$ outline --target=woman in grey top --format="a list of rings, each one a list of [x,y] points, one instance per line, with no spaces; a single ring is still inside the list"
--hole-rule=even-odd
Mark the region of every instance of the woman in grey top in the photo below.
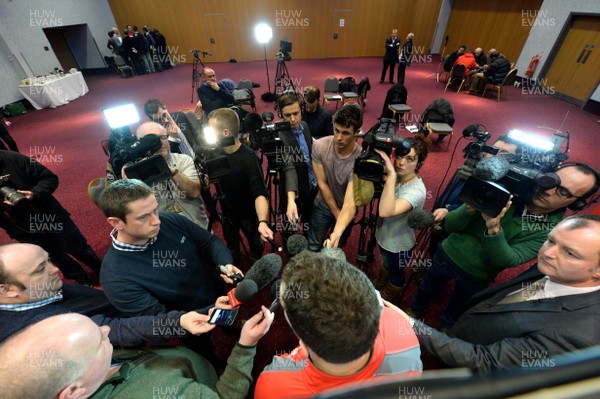
[[[417,208],[422,209],[426,199],[426,188],[418,174],[428,153],[428,145],[424,139],[419,136],[408,139],[411,144],[411,151],[403,157],[396,156],[394,162],[383,152],[376,150],[384,160],[386,172],[386,178],[379,205],[379,220],[376,232],[376,237],[382,257],[383,263],[378,277],[374,283],[375,287],[380,291],[383,298],[390,301],[400,292],[405,283],[404,267],[408,265],[416,240],[414,231],[407,223],[408,213]]]

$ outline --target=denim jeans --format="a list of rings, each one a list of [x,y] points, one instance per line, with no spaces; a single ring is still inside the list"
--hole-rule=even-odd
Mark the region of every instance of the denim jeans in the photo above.
[[[454,324],[461,308],[468,299],[476,293],[484,289],[489,285],[488,281],[481,280],[474,277],[465,272],[453,263],[446,255],[439,246],[432,259],[432,265],[411,303],[410,310],[415,313],[419,317],[427,312],[431,299],[442,290],[443,286],[450,280],[455,280],[455,286],[453,290],[449,301],[442,315],[442,326],[448,328]]]
[[[389,282],[398,287],[404,286],[406,281],[405,276],[405,268],[409,263],[412,253],[412,249],[407,251],[401,251],[397,253],[391,252],[386,250],[379,245],[379,248],[385,268],[390,274]]]
[[[335,224],[336,218],[327,206],[322,204],[316,199],[314,200],[308,233],[307,235],[308,239],[308,249],[312,251],[318,251],[323,247],[323,243],[328,232]],[[339,242],[339,247],[343,247],[345,244],[351,232],[352,223],[350,224],[343,233]]]

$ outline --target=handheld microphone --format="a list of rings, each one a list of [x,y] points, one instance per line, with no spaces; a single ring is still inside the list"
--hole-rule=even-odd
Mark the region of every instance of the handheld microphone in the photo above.
[[[435,220],[432,212],[424,210],[419,208],[415,208],[408,214],[407,221],[408,226],[414,229],[419,230],[424,230],[433,227],[435,223]]]
[[[248,271],[243,281],[252,280],[260,290],[266,287],[271,282],[276,279],[282,267],[282,260],[280,256],[274,253],[270,253],[258,259]]]
[[[242,304],[247,302],[251,300],[255,297],[258,292],[258,288],[256,282],[252,280],[245,279],[240,282],[235,288],[230,290],[227,294],[228,299],[230,304],[233,308],[237,308]]]
[[[510,168],[510,164],[504,157],[500,156],[495,156],[493,157],[485,158],[480,161],[475,168],[473,175],[480,178],[484,180],[493,181],[497,181],[504,177],[508,172]]]
[[[275,248],[277,252],[282,252],[283,248],[275,241],[272,239],[268,237],[267,236],[267,241],[272,244]]]
[[[280,295],[280,293],[281,279],[277,279],[273,284],[271,288],[271,291],[273,300],[269,308],[269,312],[274,312],[280,305],[279,299]]]
[[[219,268],[220,272],[228,277],[233,280],[233,284],[237,284],[243,280],[244,278],[244,276],[239,273],[235,273],[230,275],[227,275],[227,269],[224,265],[220,265]]]
[[[303,236],[298,234],[294,234],[289,237],[287,241],[287,252],[290,258],[308,248],[308,243],[307,239]]]

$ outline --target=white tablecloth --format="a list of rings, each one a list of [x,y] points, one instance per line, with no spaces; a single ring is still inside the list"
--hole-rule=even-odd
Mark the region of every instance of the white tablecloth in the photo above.
[[[29,102],[37,109],[47,108],[49,107],[54,108],[69,103],[69,102],[86,94],[89,90],[81,72],[77,72],[72,74],[68,74],[54,81],[39,85],[23,86],[19,86],[18,89]]]

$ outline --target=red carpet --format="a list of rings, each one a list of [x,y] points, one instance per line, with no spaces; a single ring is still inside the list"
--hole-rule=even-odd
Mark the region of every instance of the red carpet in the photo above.
[[[60,184],[55,196],[70,211],[75,222],[100,256],[105,253],[110,241],[108,235],[110,229],[101,213],[87,197],[86,188],[90,180],[103,175],[107,158],[102,151],[100,141],[109,137],[109,130],[101,114],[101,109],[118,104],[135,102],[144,122],[143,103],[150,98],[160,98],[171,111],[192,106],[191,65],[183,65],[164,72],[127,79],[122,79],[115,74],[86,77],[90,91],[87,95],[59,108],[31,111],[25,115],[13,118],[12,135],[25,155],[42,155],[41,161],[59,176]],[[412,107],[411,121],[418,121],[420,114],[432,100],[438,97],[446,98],[453,106],[456,118],[455,134],[450,151],[445,152],[445,141],[441,147],[435,144],[421,172],[428,190],[427,206],[431,206],[442,178],[450,165],[450,175],[463,161],[461,150],[468,142],[459,139],[463,128],[473,123],[484,124],[494,138],[514,128],[550,137],[555,130],[569,131],[572,135],[570,160],[588,163],[599,168],[595,147],[600,130],[596,116],[559,99],[512,87],[503,96],[503,100],[497,103],[495,92],[490,92],[483,98],[452,91],[444,92],[444,85],[435,81],[435,74],[438,64],[436,56],[431,64],[414,64],[407,69],[406,84],[409,94],[407,103]],[[348,59],[295,60],[285,63],[296,87],[299,91],[311,84],[322,88],[325,78],[329,75],[340,77],[353,76],[358,82],[363,75],[370,76],[372,89],[368,94],[363,129],[368,130],[376,121],[380,114],[386,92],[391,85],[378,83],[382,62],[380,58],[356,58]],[[235,81],[245,77],[261,84],[261,88],[255,88],[258,112],[273,111],[273,104],[260,101],[260,94],[267,91],[265,62],[250,62],[209,64],[215,69],[218,79],[229,78]],[[297,343],[279,312],[276,321],[267,337],[261,342],[254,369],[260,372],[272,354],[287,351]],[[223,339],[215,337],[220,358],[226,359],[236,334],[222,333]],[[354,263],[358,239],[356,227],[346,250],[350,261]],[[243,310],[243,315],[250,314],[256,310],[260,303],[270,303],[269,294],[265,293],[262,297]],[[379,267],[378,256],[368,272],[372,278]],[[269,76],[274,77],[277,62],[269,61]],[[458,141],[456,155],[451,159],[452,150]],[[401,131],[399,135],[408,136],[407,131]],[[2,232],[3,241],[7,241],[6,235]]]

